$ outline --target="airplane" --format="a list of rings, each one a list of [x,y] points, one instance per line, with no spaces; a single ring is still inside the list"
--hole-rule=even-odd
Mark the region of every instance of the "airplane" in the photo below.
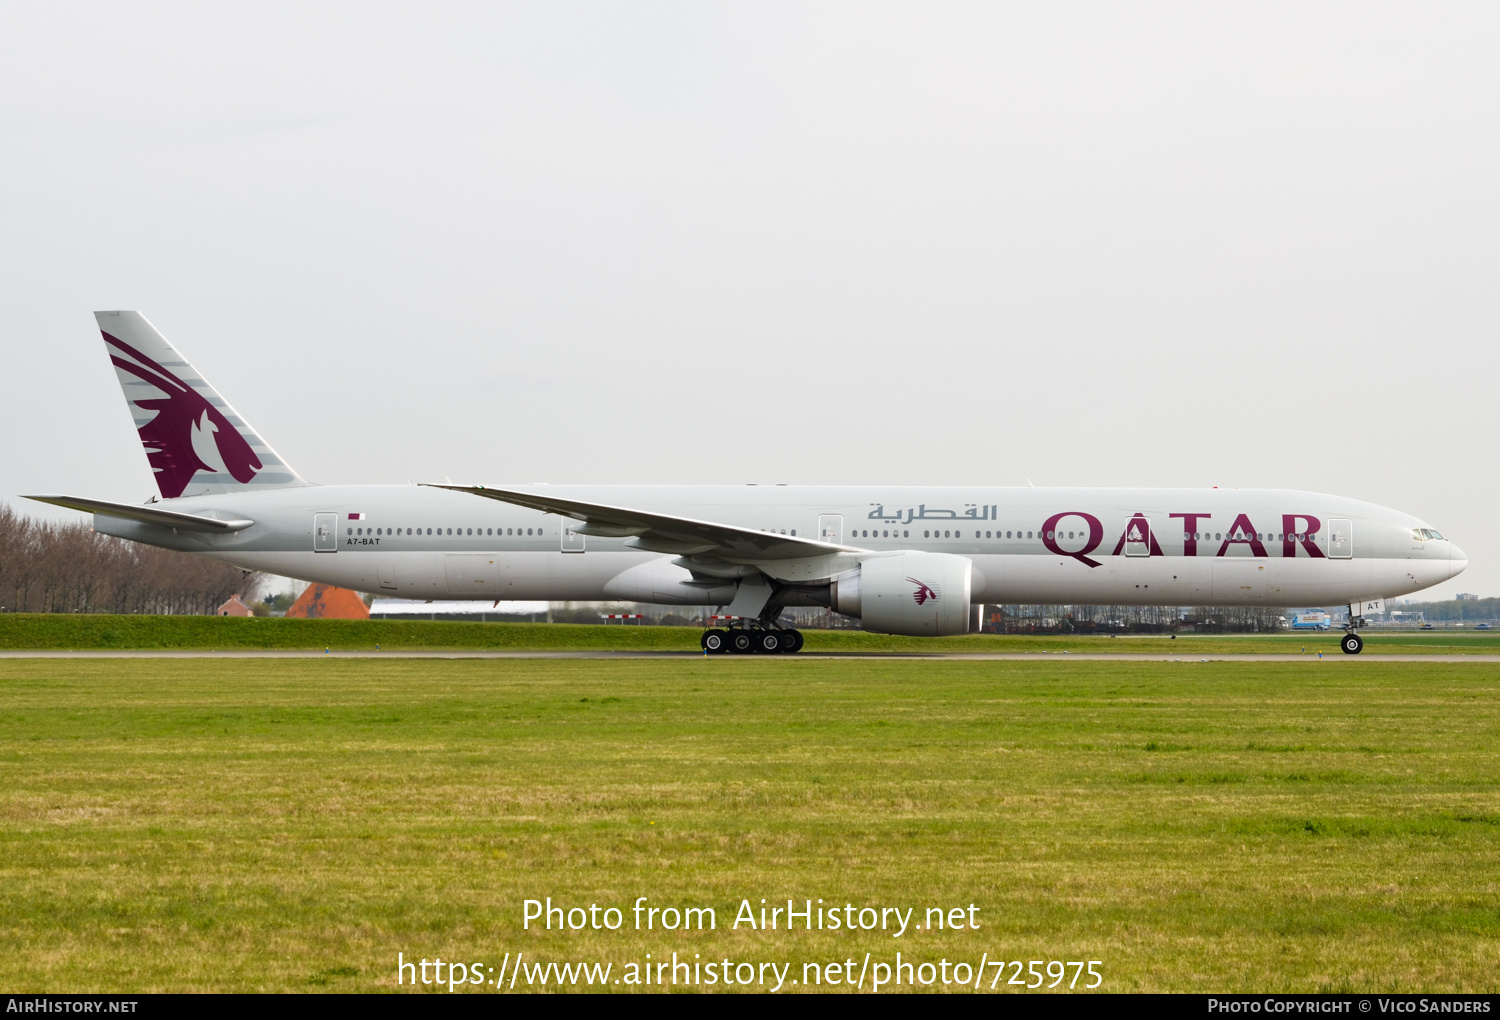
[[[58,494],[25,497],[93,514],[93,528],[103,534],[213,558],[243,568],[407,599],[622,601],[719,608],[730,624],[703,632],[702,651],[774,654],[800,651],[804,638],[778,619],[787,606],[823,606],[886,635],[943,636],[976,631],[980,603],[1247,606],[1347,604],[1351,609],[1341,648],[1357,655],[1364,613],[1380,611],[1382,601],[1451,579],[1468,566],[1463,550],[1412,514],[1345,497],[1282,489],[959,487],[913,486],[416,484],[317,485],[302,479],[138,311],[94,313],[161,493],[142,505]]]

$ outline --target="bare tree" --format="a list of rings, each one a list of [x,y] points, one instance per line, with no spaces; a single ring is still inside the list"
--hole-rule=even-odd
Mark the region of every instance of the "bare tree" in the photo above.
[[[0,611],[27,612],[210,614],[234,593],[251,600],[264,576],[210,559],[133,543],[95,533],[89,524],[82,521],[58,524],[33,520],[15,513],[8,505],[0,504]]]

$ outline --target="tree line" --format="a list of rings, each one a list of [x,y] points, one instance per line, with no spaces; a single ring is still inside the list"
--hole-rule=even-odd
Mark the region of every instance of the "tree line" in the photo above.
[[[87,519],[64,523],[39,520],[16,513],[11,507],[0,502],[0,612],[190,614],[209,614],[236,592],[249,602],[264,575],[198,556],[148,546],[95,533]]]
[[[1387,608],[1407,612],[1423,612],[1426,622],[1444,622],[1467,621],[1486,622],[1500,619],[1500,598],[1489,597],[1479,599],[1451,600],[1402,604],[1388,603]]]

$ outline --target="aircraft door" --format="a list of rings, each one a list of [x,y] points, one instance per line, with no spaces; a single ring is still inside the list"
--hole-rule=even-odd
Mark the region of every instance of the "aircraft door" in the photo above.
[[[835,514],[819,515],[818,522],[818,541],[833,544],[842,544],[843,515]]]
[[[1331,519],[1329,523],[1329,530],[1328,557],[1345,559],[1352,558],[1353,552],[1353,532],[1352,521],[1347,519]]]
[[[314,552],[336,552],[338,548],[336,531],[338,517],[337,513],[316,513],[314,524]]]
[[[397,589],[394,564],[377,552],[376,557],[377,563],[378,583],[382,589]]]
[[[499,574],[494,554],[449,553],[444,555],[444,564],[449,597],[461,599],[481,599],[497,597],[499,590]]]
[[[1133,517],[1127,523],[1124,547],[1124,554],[1129,557],[1149,557],[1151,545],[1150,520],[1144,517]]]
[[[1241,558],[1229,559],[1216,559],[1212,561],[1212,593],[1214,601],[1221,604],[1242,604],[1250,601],[1259,602],[1264,600],[1266,587],[1266,564],[1262,560]]]
[[[585,536],[576,532],[574,528],[580,523],[569,518],[560,518],[561,553],[583,553],[585,549]]]

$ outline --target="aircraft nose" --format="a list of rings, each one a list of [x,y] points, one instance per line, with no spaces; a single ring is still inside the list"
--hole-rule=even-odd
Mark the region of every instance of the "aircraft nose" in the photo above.
[[[1467,554],[1454,543],[1449,542],[1450,554],[1450,578],[1456,576],[1467,568],[1468,562]]]

